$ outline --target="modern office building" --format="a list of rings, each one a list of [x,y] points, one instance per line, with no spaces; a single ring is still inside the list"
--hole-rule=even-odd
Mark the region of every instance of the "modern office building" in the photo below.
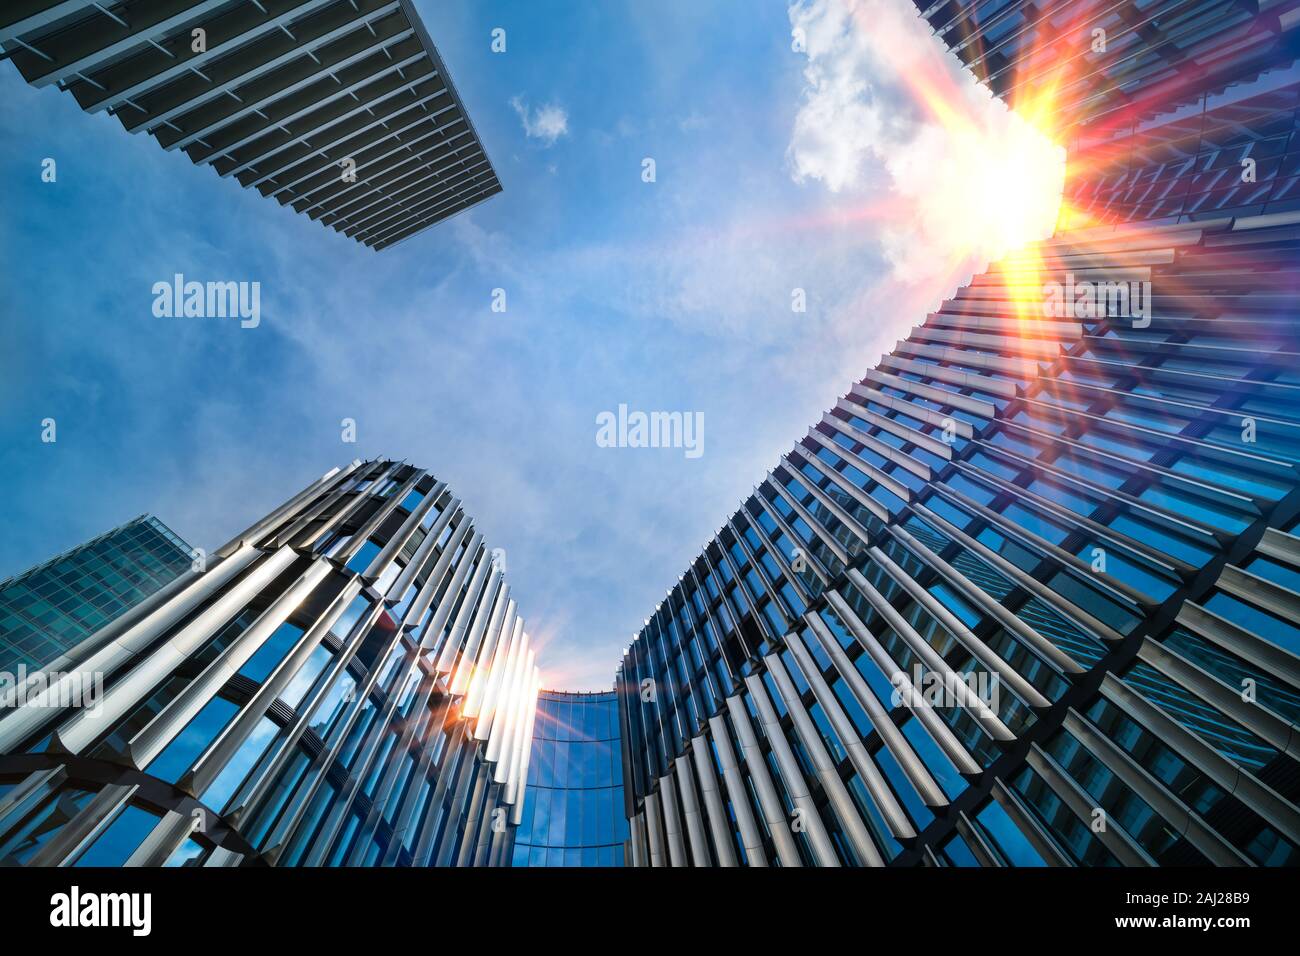
[[[0,11],[0,47],[30,85],[68,90],[86,112],[108,111],[131,133],[149,132],[166,151],[183,151],[190,159],[379,251],[499,193],[502,188],[445,66],[410,0],[13,0]]]
[[[1275,866],[1300,864],[1300,240],[1299,228],[1300,2],[1010,3],[918,4],[942,40],[1001,97],[1050,94],[1070,165],[1059,232],[976,275],[858,380],[775,465],[686,568],[624,653],[611,694],[541,693],[526,635],[489,554],[445,486],[411,467],[381,460],[329,474],[227,545],[205,571],[186,574],[78,646],[73,665],[106,677],[99,724],[74,708],[17,708],[0,720],[0,862],[437,864],[704,866]]]
[[[145,514],[48,561],[0,583],[0,672],[15,674],[21,666],[29,671],[52,665],[94,631],[106,625],[189,569],[195,556],[190,547],[155,516]]]
[[[764,479],[682,575],[626,653],[617,678],[629,770],[630,858],[636,865],[1295,865],[1300,862],[1300,339],[1295,312],[1300,283],[1300,213],[1297,209],[1300,3],[944,3],[917,6],[960,59],[1007,101],[1048,94],[1070,164],[1061,227],[1053,238],[1001,262],[946,301],[842,397]]]
[[[624,773],[617,697],[613,692],[579,693],[543,691],[538,698],[525,796],[520,824],[514,835],[513,866],[611,867],[624,865],[628,829],[623,783]]]
[[[521,814],[539,677],[528,635],[498,565],[454,495],[431,474],[403,463],[381,460],[334,469],[221,548],[198,570],[190,569],[72,649],[61,672],[41,671],[29,685],[5,688],[0,726],[0,865],[351,865],[487,865],[508,863],[512,834]]]
[[[618,678],[631,766],[632,860],[653,865],[1279,864],[1300,862],[1300,595],[1300,505],[1295,468],[1300,459],[1300,343],[1293,316],[1300,237],[1295,225],[1247,216],[1201,224],[1059,237],[1038,247],[1039,281],[1096,281],[1118,273],[1151,284],[1152,317],[1033,318],[1016,314],[1020,263],[1007,263],[958,292],[847,393],[778,464],[687,570],[628,651]]]

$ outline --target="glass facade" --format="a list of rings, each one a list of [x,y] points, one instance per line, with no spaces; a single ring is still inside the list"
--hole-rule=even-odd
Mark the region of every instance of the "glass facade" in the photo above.
[[[944,43],[1010,104],[1051,87],[1071,170],[1057,235],[1000,262],[959,290],[848,391],[774,468],[684,573],[626,653],[617,680],[628,762],[631,861],[638,865],[1010,866],[1298,865],[1300,857],[1300,764],[1294,734],[1300,691],[1300,386],[1295,305],[1300,287],[1300,219],[1293,198],[1296,20],[1229,3],[1064,3],[1045,11],[997,0],[917,4]],[[1089,47],[1095,28],[1106,32],[1110,45]],[[1048,310],[1067,289],[1071,309]]]
[[[1292,59],[1253,77],[1202,94],[1190,102],[1143,121],[1118,127],[1108,124],[1085,127],[1078,132],[1071,147],[1074,168],[1066,198],[1072,217],[1088,222],[1191,221],[1227,216],[1244,217],[1289,212],[1300,208],[1300,61]]]
[[[622,867],[627,830],[617,696],[612,692],[586,694],[543,691],[538,698],[525,800],[512,858],[514,866]]]
[[[0,865],[293,866],[505,865],[523,804],[539,679],[534,650],[500,570],[455,496],[430,473],[383,459],[333,470],[209,557],[206,568],[139,614],[107,624],[72,652],[68,672],[50,685],[57,692],[86,672],[102,677],[104,689],[93,710],[65,697],[24,702],[0,714]]]
[[[0,671],[12,673],[21,665],[31,671],[51,664],[90,635],[189,570],[194,558],[190,547],[156,517],[145,514],[28,571],[0,583]]]
[[[1028,5],[997,0],[967,4],[916,0],[915,6],[940,38],[975,76],[1011,105],[1036,105],[1035,114],[1055,123],[1070,156],[1062,227],[1121,222],[1155,223],[1288,212],[1300,208],[1300,148],[1296,136],[1300,92],[1293,2],[1271,2],[1252,7],[1224,0],[1120,2],[1072,0],[1043,11]]]
[[[1174,226],[1087,242],[1093,262],[1146,257],[1154,289],[1201,288],[1196,320],[1179,314],[1177,292],[1157,298],[1149,326],[1111,317],[1027,325],[990,307],[1007,276],[993,271],[961,291],[850,391],[781,462],[686,573],[624,658],[620,687],[630,730],[638,861],[846,865],[1038,861],[1092,865],[1299,863],[1300,775],[1292,735],[1300,684],[1300,539],[1295,536],[1300,416],[1292,301],[1300,250],[1293,227],[1235,219],[1187,235]],[[1078,241],[1068,234],[1044,245],[1046,268],[1063,270]],[[718,817],[712,831],[697,821],[711,800]]]
[[[1300,207],[1297,203],[1300,3],[1079,0],[1041,9],[1007,0],[916,4],[942,43],[1010,105],[1049,92],[1069,168],[1058,232],[971,278],[849,389],[767,474],[689,565],[625,652],[611,693],[544,692],[525,625],[482,538],[443,482],[407,464],[378,459],[331,472],[221,549],[207,570],[139,615],[97,622],[96,639],[66,652],[75,666],[106,676],[105,720],[70,707],[16,707],[0,715],[0,865],[1011,866],[1300,866],[1300,331]]]

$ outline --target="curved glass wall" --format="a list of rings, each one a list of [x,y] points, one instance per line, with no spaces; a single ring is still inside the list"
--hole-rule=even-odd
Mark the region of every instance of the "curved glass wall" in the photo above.
[[[516,835],[512,861],[514,866],[622,866],[628,830],[623,793],[617,693],[571,693],[544,691],[539,694],[522,819]]]

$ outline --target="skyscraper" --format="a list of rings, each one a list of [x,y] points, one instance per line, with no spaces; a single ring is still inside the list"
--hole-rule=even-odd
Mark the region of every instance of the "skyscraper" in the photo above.
[[[97,629],[108,624],[188,570],[194,557],[189,546],[155,516],[143,515],[0,584],[0,671],[13,672],[21,665],[29,670],[56,665],[59,659]]]
[[[1009,104],[1044,96],[1070,154],[1065,206],[1057,235],[994,266],[946,301],[832,407],[758,485],[668,593],[625,655],[617,679],[630,767],[631,859],[641,865],[1280,865],[1300,863],[1300,492],[1300,385],[1294,308],[1300,284],[1297,118],[1300,107],[1300,4],[973,4],[917,3],[942,40]]]
[[[514,833],[513,866],[623,866],[627,827],[623,785],[623,762],[617,698],[614,693],[576,693],[544,691],[538,697],[526,791],[519,829]]]
[[[41,685],[7,689],[0,724],[0,865],[485,865],[507,862],[530,756],[529,731],[539,679],[529,638],[494,557],[446,485],[423,470],[393,461],[356,462],[325,475],[217,551],[202,570],[188,571],[74,648],[60,674],[40,672]]]
[[[85,111],[114,114],[128,132],[149,132],[166,151],[181,150],[194,164],[203,165],[379,251],[500,192],[502,188],[445,65],[410,0],[269,0],[246,3],[176,2],[149,4],[79,0],[28,0],[0,10],[0,46],[29,84],[67,89]]]
[[[1300,565],[1295,464],[1300,458],[1295,329],[1283,312],[1300,252],[1293,226],[1232,218],[1226,222],[1061,238],[1038,247],[1041,281],[1140,273],[1153,289],[1151,320],[1109,316],[1063,321],[1015,315],[1013,270],[1007,264],[959,292],[835,405],[730,518],[654,614],[624,660],[618,684],[629,724],[634,857],[653,863],[907,864],[912,863],[1283,863],[1297,860],[1300,784],[1291,729],[1300,712],[1300,608],[1292,591]],[[723,780],[726,799],[709,810],[707,773]],[[1177,314],[1195,287],[1197,319]],[[683,825],[704,806],[711,828]]]
[[[612,693],[541,692],[533,652],[494,560],[443,484],[407,465],[380,460],[329,474],[218,551],[215,560],[83,641],[70,663],[106,682],[97,726],[75,708],[21,708],[0,717],[0,862],[590,866],[1275,866],[1300,864],[1300,341],[1293,316],[1300,286],[1299,1],[1013,4],[917,4],[944,44],[1012,107],[1033,98],[1068,149],[1069,175],[1057,234],[999,261],[944,301],[835,402],[726,519],[647,619],[619,662]]]

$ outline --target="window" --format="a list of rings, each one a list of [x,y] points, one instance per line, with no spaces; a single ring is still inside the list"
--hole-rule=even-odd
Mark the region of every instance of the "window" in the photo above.
[[[304,633],[302,628],[285,621],[268,637],[262,645],[244,664],[239,671],[242,676],[260,683],[266,679]]]
[[[288,706],[296,708],[302,701],[319,675],[334,657],[324,645],[318,645],[281,692],[280,697]]]
[[[351,602],[331,628],[331,633],[341,640],[345,640],[355,624],[371,606],[370,600],[364,596],[358,595]]]
[[[367,540],[351,559],[347,563],[346,567],[350,570],[359,573],[363,573],[382,550],[380,545],[372,540]]]
[[[1300,654],[1300,629],[1280,618],[1252,606],[1225,592],[1219,592],[1204,604],[1205,608],[1239,627],[1249,631],[1295,654]]]
[[[257,761],[266,750],[278,732],[278,726],[267,717],[262,717],[251,733],[211,784],[201,795],[202,800],[209,806],[220,812]]]
[[[1001,805],[995,800],[990,799],[974,817],[987,840],[1007,866],[1045,866],[1046,862]]]
[[[145,768],[150,774],[173,783],[177,781],[216,737],[238,710],[235,704],[223,698],[217,697],[209,701],[199,712]]]
[[[75,866],[116,867],[123,866],[158,823],[160,819],[157,815],[129,803],[117,815],[109,825],[75,861]]]
[[[979,867],[979,863],[970,850],[964,839],[959,834],[955,834],[941,846],[941,855],[949,864],[960,867]]]
[[[192,838],[187,838],[169,857],[164,863],[164,867],[187,867],[200,865],[205,853],[204,847]]]

